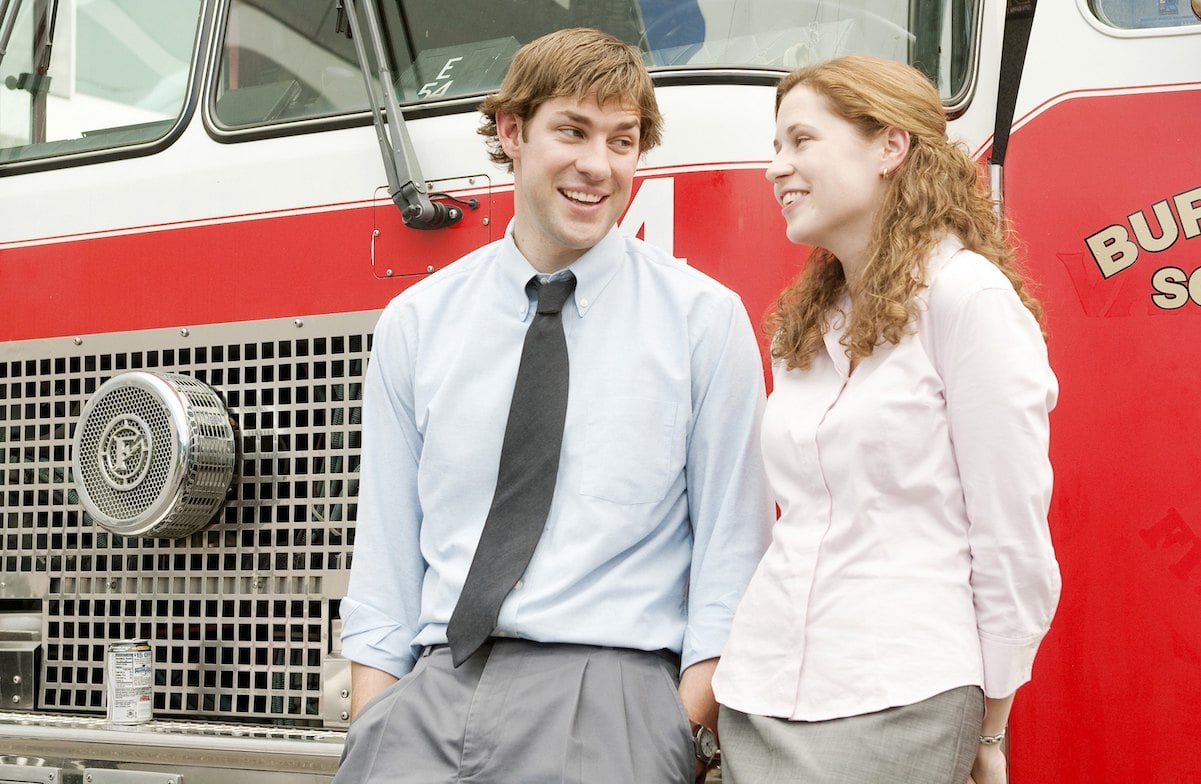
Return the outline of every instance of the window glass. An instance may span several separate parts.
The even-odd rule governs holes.
[[[336,3],[332,0],[231,0],[226,20],[213,115],[221,126],[234,128],[274,122],[360,111],[367,109],[366,92],[351,39],[338,30]]]
[[[1201,24],[1201,22],[1190,6],[1190,0],[1090,0],[1090,5],[1093,11],[1100,20],[1114,27],[1130,29],[1159,28]]]
[[[185,104],[200,16],[200,0],[61,0],[57,3],[26,2],[9,5],[20,13],[10,21],[12,32],[0,71],[0,163],[67,153],[103,150],[161,139],[175,125]]]
[[[948,99],[963,90],[974,5],[973,0],[572,0],[491,0],[486,3],[404,1],[402,14],[417,49],[415,61],[400,75],[405,100],[415,101],[488,91],[497,85],[514,50],[539,35],[564,26],[598,26],[641,48],[652,70],[716,68],[792,69],[802,64],[850,53],[862,53],[917,64],[933,77]]]
[[[788,70],[801,64],[849,53],[865,53],[912,63],[931,75],[948,101],[966,89],[976,0],[481,0],[380,0],[381,30],[399,100],[408,104],[483,94],[497,88],[514,53],[525,43],[553,30],[574,26],[597,26],[642,49],[648,66],[657,71],[724,68]],[[237,128],[365,110],[366,96],[353,44],[332,0],[232,0],[226,19],[213,113],[220,126]]]

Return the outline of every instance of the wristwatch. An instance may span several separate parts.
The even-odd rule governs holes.
[[[701,724],[695,724],[693,739],[695,757],[708,770],[713,767],[719,754],[719,750],[716,735],[708,728]]]

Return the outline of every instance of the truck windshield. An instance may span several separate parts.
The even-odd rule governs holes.
[[[803,64],[850,53],[862,53],[912,63],[930,75],[949,104],[966,92],[977,0],[491,0],[430,3],[426,0],[377,0],[383,37],[399,102],[412,105],[480,95],[496,89],[519,46],[549,31],[572,26],[597,26],[640,48],[654,73],[730,71],[786,71]],[[221,58],[215,86],[213,116],[222,127],[236,128],[361,111],[368,105],[353,48],[331,0],[232,0],[225,15]]]
[[[377,0],[385,48],[399,101],[408,106],[468,98],[495,90],[519,46],[551,30],[574,26],[597,26],[640,48],[655,74],[782,72],[807,63],[853,52],[913,63],[931,76],[949,105],[968,94],[978,0],[446,0]],[[165,136],[177,124],[197,77],[199,24],[208,4],[199,0],[34,0],[1,3],[0,35],[7,53],[0,64],[0,163],[142,145]],[[220,52],[208,93],[213,119],[222,128],[239,129],[362,112],[369,107],[352,40],[348,40],[335,0],[229,0],[219,8]]]
[[[948,101],[963,90],[974,11],[973,0],[491,0],[485,3],[431,3],[420,0],[403,0],[396,9],[405,32],[398,62],[409,62],[409,68],[399,68],[405,101],[419,101],[487,91],[496,86],[515,49],[545,32],[568,26],[597,26],[642,49],[652,70],[732,68],[784,70],[849,53],[869,54],[917,65],[932,77]]]

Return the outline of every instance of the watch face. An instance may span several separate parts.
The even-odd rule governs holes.
[[[715,735],[709,729],[702,726],[698,730],[696,738],[696,748],[697,756],[707,760],[711,759],[717,754],[717,747]]]

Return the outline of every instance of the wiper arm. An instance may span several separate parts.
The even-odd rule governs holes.
[[[53,1],[48,20],[43,20],[46,24],[46,34],[37,54],[37,60],[31,73],[23,73],[5,80],[5,84],[9,89],[26,90],[35,97],[48,92],[50,83],[49,70],[59,4],[58,0]],[[0,0],[0,64],[4,60],[22,4],[22,0]]]
[[[22,0],[0,0],[0,63],[3,62],[20,9]]]
[[[380,31],[375,0],[361,0],[372,47],[378,66],[379,83],[383,91],[383,107],[372,76],[354,0],[337,0],[340,25],[343,16],[348,20],[350,32],[363,75],[392,200],[400,210],[405,224],[416,229],[435,229],[451,226],[463,217],[463,209],[452,204],[431,201],[397,99]]]
[[[40,53],[40,58],[36,69],[39,76],[45,76],[48,82],[48,75],[50,64],[59,7],[59,0],[54,0],[50,12],[50,16],[44,45]]]

